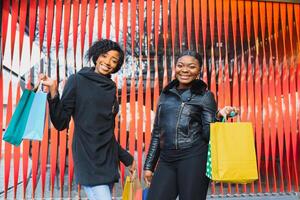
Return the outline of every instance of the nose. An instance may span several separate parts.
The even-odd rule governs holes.
[[[109,59],[108,57],[104,59],[104,63],[107,65],[110,65],[110,57]]]
[[[181,71],[184,72],[188,72],[188,67],[187,66],[183,66]]]

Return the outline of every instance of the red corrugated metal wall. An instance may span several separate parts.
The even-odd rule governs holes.
[[[26,87],[30,88],[38,72],[45,72],[58,79],[62,86],[67,78],[69,70],[78,71],[83,65],[84,51],[96,40],[102,38],[110,38],[119,42],[126,51],[126,56],[132,58],[133,62],[127,62],[123,72],[113,78],[119,84],[120,110],[116,123],[115,134],[123,147],[128,147],[129,152],[137,151],[138,177],[142,178],[142,154],[148,150],[151,132],[151,113],[155,108],[161,88],[174,78],[174,67],[176,54],[185,49],[197,49],[204,57],[202,76],[216,96],[220,108],[225,105],[240,106],[242,121],[251,121],[254,125],[259,174],[259,180],[252,184],[239,185],[212,183],[211,188],[212,195],[240,194],[244,193],[299,192],[299,145],[300,133],[300,4],[293,4],[235,0],[121,0],[88,0],[29,0],[2,0],[0,95],[0,138],[7,126],[21,92],[20,83],[25,77]],[[68,130],[59,132],[53,128],[47,118],[43,141],[39,142],[24,141],[19,148],[0,140],[0,160],[5,168],[0,170],[4,173],[3,188],[6,197],[10,180],[13,179],[14,194],[16,198],[18,180],[23,179],[23,197],[31,193],[34,198],[38,178],[42,179],[42,196],[49,189],[52,198],[55,184],[55,177],[59,177],[60,197],[72,197],[73,165],[71,147],[73,132],[73,121]],[[38,70],[17,77],[17,87],[13,82],[14,71],[17,75],[23,67],[20,59],[33,59],[37,57],[31,54],[35,45],[39,49]],[[32,191],[26,190],[29,156],[32,161]],[[50,173],[50,188],[45,188],[47,169]],[[29,50],[22,49],[24,39],[29,40]],[[64,195],[62,187],[66,183],[69,187],[69,193]],[[15,40],[19,42],[17,51],[14,50]],[[122,181],[124,177],[124,166],[121,166]],[[18,72],[12,68],[13,63],[18,66]],[[64,181],[66,172],[68,179]],[[17,61],[13,60],[18,55]]]

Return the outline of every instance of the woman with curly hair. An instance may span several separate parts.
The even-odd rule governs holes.
[[[131,155],[119,145],[114,136],[115,117],[118,112],[118,102],[116,96],[116,85],[111,79],[111,74],[119,71],[124,61],[124,52],[117,43],[110,40],[101,40],[94,43],[87,52],[86,57],[94,63],[95,67],[84,67],[76,74],[70,75],[64,89],[60,99],[57,87],[57,81],[43,74],[39,77],[44,85],[49,87],[48,100],[51,120],[56,129],[61,130],[67,128],[72,115],[75,124],[73,141],[72,146],[76,182],[82,186],[90,200],[101,198],[105,200],[112,199],[111,192],[113,184],[119,180],[119,176],[118,165],[119,161],[128,166],[131,174],[135,169],[135,162],[132,155]]]

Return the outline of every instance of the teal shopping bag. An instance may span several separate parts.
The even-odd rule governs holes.
[[[27,122],[25,130],[23,135],[23,139],[37,140],[42,141],[43,137],[44,130],[45,116],[46,108],[47,94],[41,91],[35,93],[34,99],[32,103]]]
[[[27,122],[27,121],[31,107],[35,94],[33,91],[29,90],[25,89],[27,90],[24,90],[22,95],[10,121],[8,127],[5,132],[3,138],[3,140],[14,145],[19,146],[22,141],[22,139]]]

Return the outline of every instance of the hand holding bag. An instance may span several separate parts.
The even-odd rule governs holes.
[[[27,139],[34,140],[42,141],[43,137],[45,120],[46,107],[47,99],[47,93],[44,92],[40,89],[42,84],[40,84],[39,88],[35,94],[30,111],[27,122],[23,137],[23,139]]]
[[[258,175],[257,168],[255,148],[254,137],[252,125],[250,122],[218,122],[210,124],[210,140],[208,156],[207,161],[207,169],[206,173],[208,177],[215,181],[223,182],[238,183],[248,183],[258,179]]]
[[[5,141],[16,146],[19,146],[23,138],[30,139],[35,139],[42,140],[43,131],[44,127],[45,116],[46,106],[46,93],[41,92],[37,91],[40,87],[40,82],[35,89],[31,90],[25,89],[23,92],[21,97],[11,119],[7,128],[4,134],[3,139]]]

